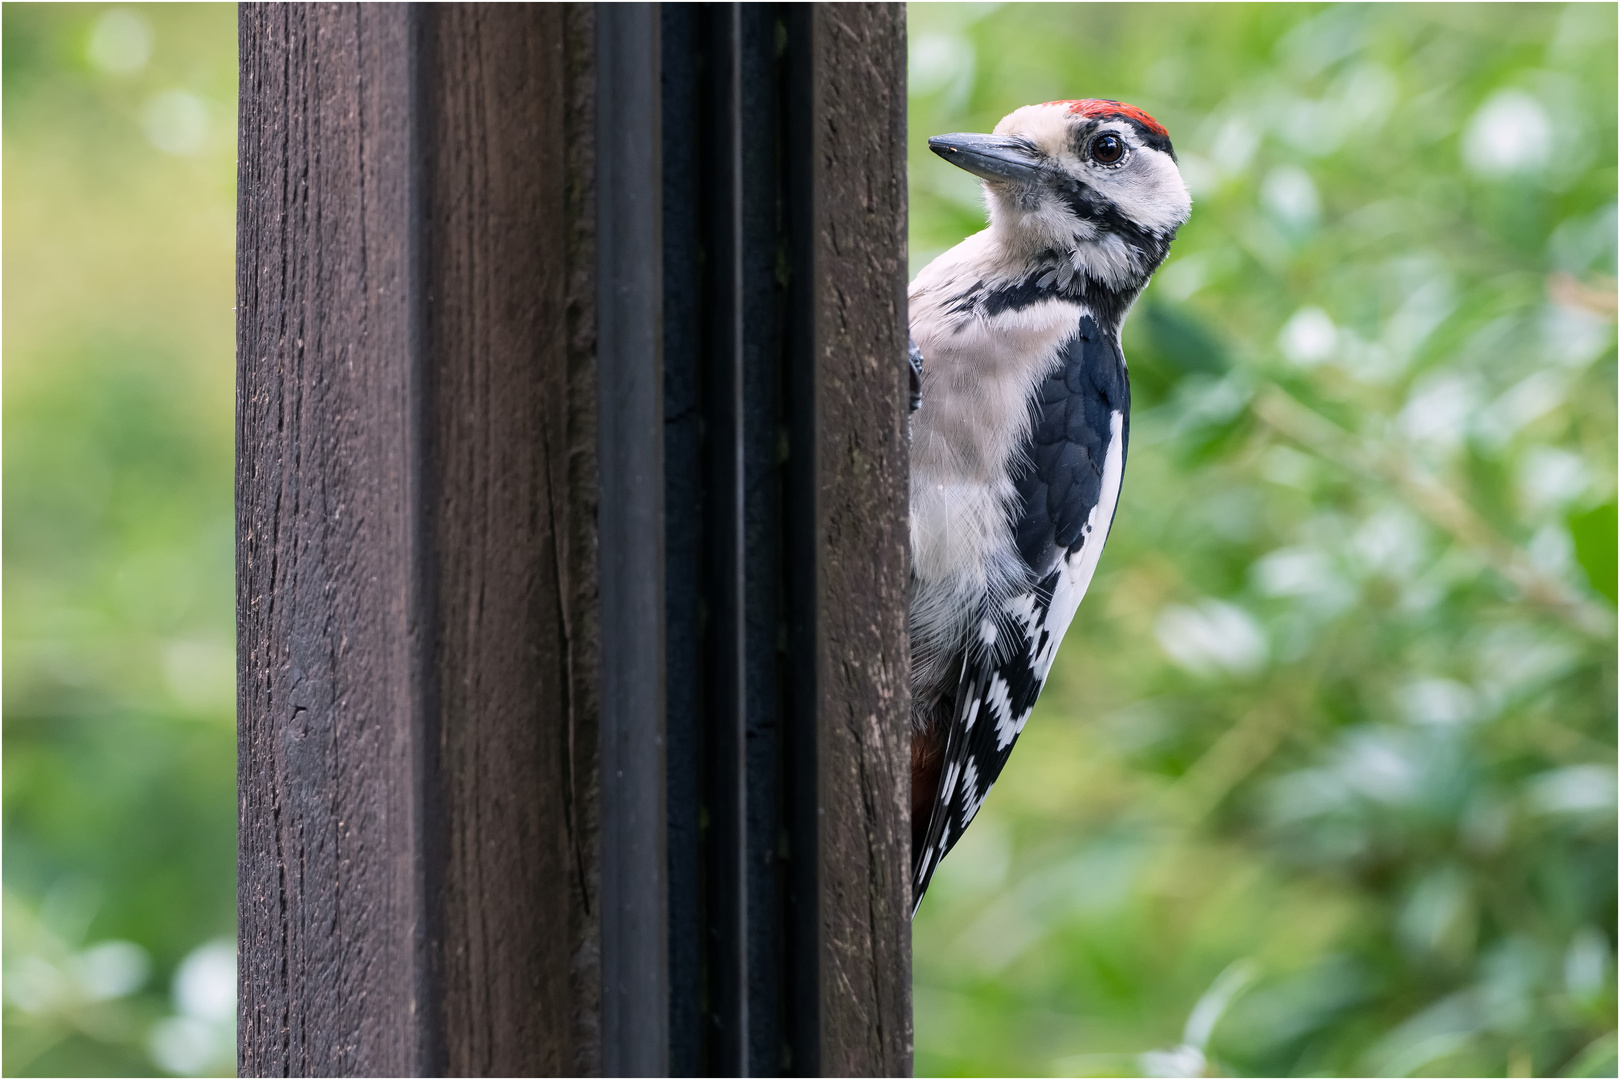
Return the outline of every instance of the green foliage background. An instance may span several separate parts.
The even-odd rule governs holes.
[[[1125,489],[1103,563],[1011,762],[971,830],[943,865],[914,925],[918,1074],[1615,1075],[1615,380],[1616,10],[1614,6],[919,5],[910,6],[912,269],[984,223],[976,182],[926,152],[926,135],[988,129],[1015,106],[1054,99],[1107,96],[1140,105],[1168,127],[1194,195],[1193,217],[1126,326],[1135,407]]]
[[[1615,378],[1616,8],[1612,6],[912,5],[912,265],[983,226],[974,182],[925,152],[928,133],[987,130],[1017,104],[1101,95],[1138,103],[1169,126],[1195,194],[1195,215],[1126,330],[1136,404],[1126,489],[1108,554],[1004,779],[939,875],[915,926],[919,1074],[1615,1074]],[[4,8],[4,1072],[19,1075],[228,1070],[231,1014],[217,990],[234,908],[231,495],[234,10],[229,6],[8,5]]]
[[[233,5],[107,6],[7,4],[3,10],[4,290],[4,1073],[119,1075],[151,1073],[160,1059],[185,1071],[229,1071],[234,1058],[228,956],[209,943],[234,935],[233,346],[236,35]],[[175,981],[188,956],[192,978]]]

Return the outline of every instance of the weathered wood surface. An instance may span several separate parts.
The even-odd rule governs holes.
[[[811,181],[814,188],[812,237],[817,521],[816,660],[820,934],[820,1073],[824,1075],[909,1076],[912,1064],[909,896],[909,754],[906,605],[908,476],[906,342],[905,14],[903,4],[817,4],[813,7]]]
[[[238,286],[238,459],[240,1064],[243,1074],[585,1074],[598,1068],[595,938],[596,700],[594,525],[595,463],[589,185],[588,7],[245,6],[242,10]]]
[[[570,174],[567,150],[589,144],[590,117],[567,109],[590,97],[580,59],[589,47],[588,27],[571,26],[566,6],[449,5],[423,7],[423,112],[429,119],[424,239],[428,439],[427,512],[434,526],[439,748],[433,793],[441,793],[445,852],[427,859],[428,888],[442,887],[443,1011],[447,1075],[567,1074],[592,1068],[596,1060],[593,889],[598,673],[595,649],[595,370],[588,336],[570,343],[569,330],[592,325],[588,189]]]
[[[661,674],[605,677],[598,564],[598,468],[597,272],[595,7],[570,6],[246,6],[242,9],[238,275],[239,1045],[241,1074],[595,1074],[667,1040],[638,1003],[603,1032],[601,935],[617,934],[616,977],[642,976],[668,961],[646,914],[665,910],[661,881],[635,871],[617,885],[636,911],[602,903],[603,858],[662,849],[662,834],[601,835],[601,693],[660,702]],[[782,34],[783,263],[786,370],[780,542],[788,629],[782,672],[791,697],[780,722],[786,909],[746,931],[769,954],[761,978],[784,980],[780,1063],[764,1047],[750,1071],[903,1076],[912,1067],[907,876],[904,8],[892,4],[772,6]],[[660,727],[627,705],[641,731]],[[663,751],[636,743],[643,765]],[[780,941],[760,933],[779,917]]]

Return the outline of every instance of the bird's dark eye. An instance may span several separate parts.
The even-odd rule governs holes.
[[[1102,164],[1115,164],[1124,156],[1125,147],[1121,139],[1114,134],[1101,134],[1092,140],[1090,146],[1090,152],[1093,159]]]

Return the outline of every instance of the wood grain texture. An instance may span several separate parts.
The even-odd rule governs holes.
[[[900,4],[815,4],[812,73],[813,252],[817,503],[817,639],[820,937],[820,1072],[824,1075],[909,1076],[912,1064],[910,981],[907,633],[906,622],[908,464],[906,346],[905,12]]]
[[[240,1068],[247,1075],[418,1071],[431,1050],[409,1018],[427,1009],[424,916],[416,855],[421,847],[421,644],[409,630],[417,616],[417,542],[408,508],[415,494],[410,384],[412,267],[402,227],[411,212],[411,26],[381,8],[264,7],[242,8],[238,255],[238,519]]]
[[[242,1074],[579,1074],[597,1069],[595,928],[596,648],[593,534],[595,484],[589,183],[588,7],[245,6],[242,10],[238,269],[239,1049]]]
[[[565,149],[582,131],[568,128],[567,9],[560,5],[470,5],[435,5],[424,10],[424,110],[430,121],[425,216],[427,395],[433,420],[428,452],[436,578],[437,792],[442,801],[445,848],[428,861],[429,893],[442,895],[445,1066],[449,1075],[572,1074],[595,1063],[593,983],[574,974],[593,953],[593,834],[588,830],[597,782],[594,549],[585,530],[595,516],[589,355],[568,352],[569,223],[581,192],[570,193]]]
[[[552,6],[246,6],[242,9],[238,275],[239,1049],[241,1074],[589,1074],[601,1071],[599,640],[593,17],[590,4]],[[907,1075],[911,1066],[907,897],[904,12],[900,5],[848,4],[788,13],[794,153],[804,166],[789,193],[802,395],[790,458],[792,559],[793,655],[808,658],[792,744],[791,906],[785,933],[793,1069],[831,1075]]]

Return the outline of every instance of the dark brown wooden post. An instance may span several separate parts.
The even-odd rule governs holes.
[[[520,1074],[589,1072],[596,1067],[595,832],[594,381],[588,192],[588,8],[244,5],[241,23],[238,494],[241,1067],[244,1074]]]
[[[895,356],[906,347],[905,23],[901,4],[817,4],[811,9],[809,170],[813,343],[802,371],[814,382],[816,595],[815,609],[820,932],[820,1072],[824,1075],[909,1075],[913,1064],[910,983],[908,642],[906,627],[908,444],[906,439],[907,375]]]
[[[242,7],[238,273],[239,1045],[241,1074],[527,1075],[686,1070],[892,1075],[910,1072],[905,667],[904,13],[901,5],[641,5],[251,6]],[[700,81],[686,85],[660,34],[708,19]],[[681,181],[692,146],[733,179],[727,187]],[[688,217],[702,225],[680,249],[669,230]]]

